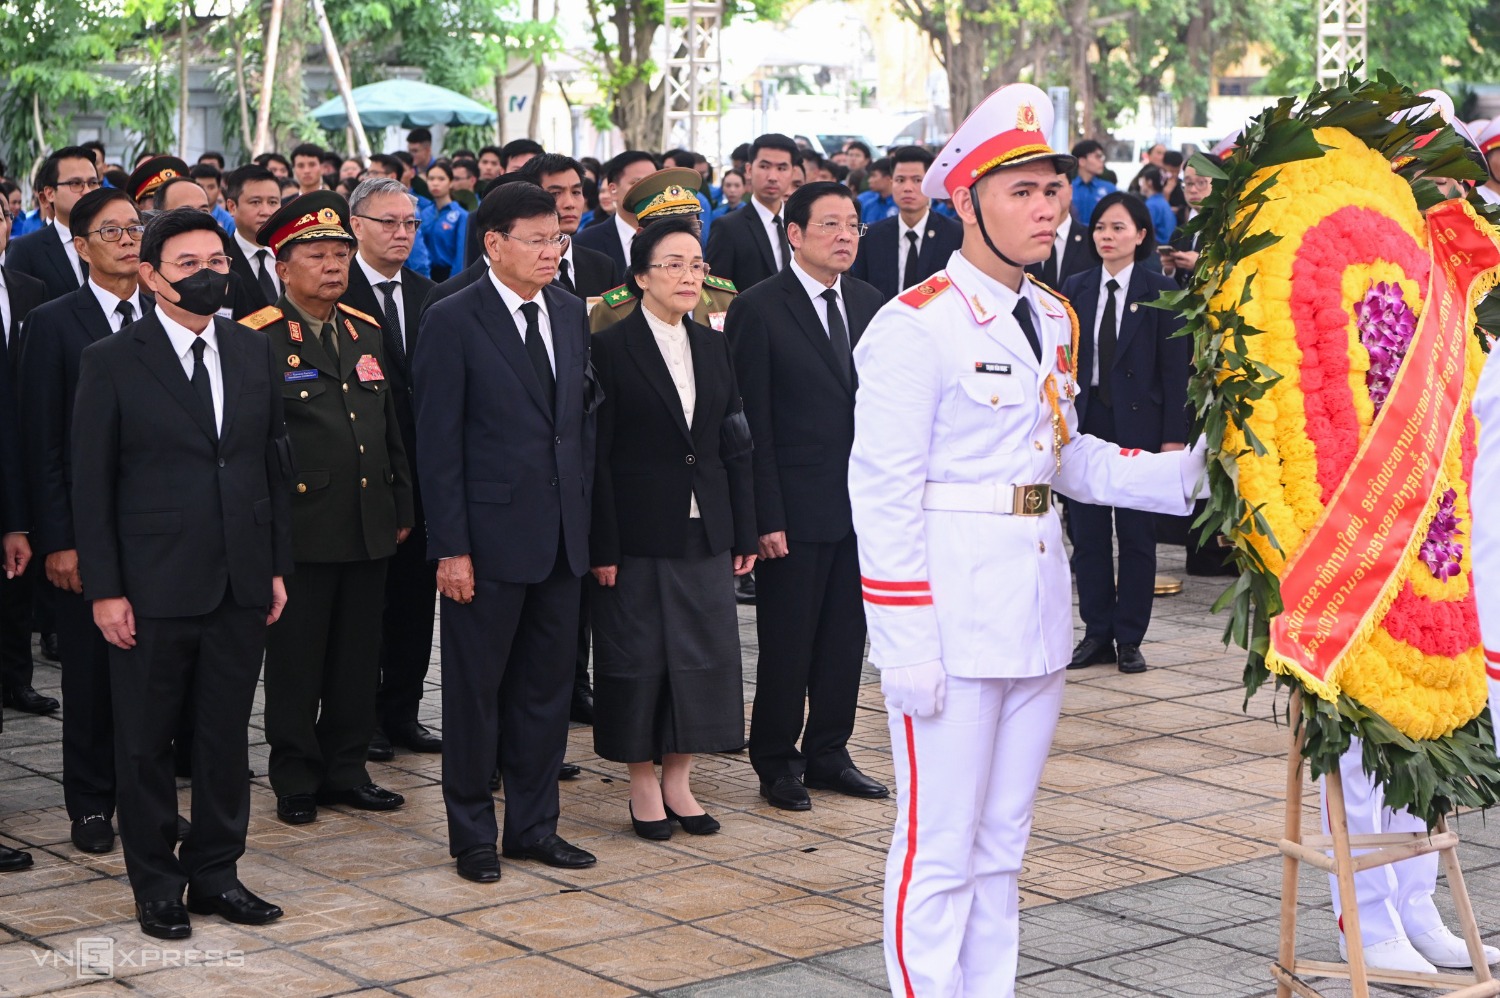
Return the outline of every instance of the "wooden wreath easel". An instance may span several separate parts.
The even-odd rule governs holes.
[[[1493,978],[1483,956],[1481,937],[1466,889],[1456,852],[1459,839],[1442,817],[1432,832],[1349,835],[1341,776],[1337,768],[1325,775],[1325,792],[1331,835],[1303,835],[1303,743],[1306,731],[1301,721],[1301,689],[1292,692],[1289,715],[1292,719],[1287,771],[1285,836],[1278,844],[1284,858],[1278,960],[1270,966],[1279,997],[1323,998],[1303,977],[1349,979],[1353,998],[1369,998],[1369,982],[1447,990],[1452,998],[1477,998],[1500,995],[1500,982]],[[1354,873],[1434,852],[1439,854],[1474,971],[1471,975],[1456,973],[1415,973],[1369,969],[1364,964]],[[1337,875],[1341,899],[1344,935],[1348,943],[1348,964],[1296,959],[1296,937],[1298,877],[1301,862]],[[1375,850],[1355,857],[1355,849]]]

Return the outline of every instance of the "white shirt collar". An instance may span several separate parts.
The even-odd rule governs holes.
[[[1101,274],[1099,287],[1101,296],[1106,293],[1106,285],[1111,279],[1117,282],[1121,291],[1128,290],[1134,265],[1130,262],[1118,274],[1111,276],[1107,270],[1101,267]]]
[[[217,352],[216,324],[213,317],[209,318],[207,326],[202,334],[196,334],[171,318],[161,310],[157,310],[157,315],[171,342],[174,351],[180,360],[186,360],[195,341],[202,339],[206,344],[209,351]]]
[[[628,248],[635,236],[637,230],[634,229],[627,223],[617,213],[613,216],[615,226],[624,246]],[[629,255],[627,251],[627,260]]]
[[[781,213],[780,209],[773,211],[761,203],[758,199],[752,195],[748,198],[765,226],[774,224],[774,218],[778,217]],[[784,201],[782,206],[784,209]]]
[[[666,339],[673,342],[677,342],[686,337],[685,324],[681,318],[674,326],[665,322],[648,309],[642,303],[639,307],[646,320],[648,326],[656,337]]]
[[[1056,231],[1054,241],[1058,243],[1064,242],[1068,239],[1073,222],[1070,214],[1064,216],[1060,221]]]
[[[507,286],[496,276],[492,266],[486,272],[490,280],[502,299],[507,309],[508,314],[514,316],[520,309],[521,305],[528,301]],[[530,301],[534,302],[540,306],[541,314],[550,318],[544,293],[540,291]],[[524,324],[518,323],[518,327],[524,332]]]
[[[121,299],[117,297],[114,293],[103,288],[90,278],[86,283],[98,302],[111,329],[114,330],[116,315],[115,311]],[[134,321],[143,317],[138,285],[127,300],[132,305]]]
[[[830,286],[826,286],[806,272],[799,264],[793,254],[790,264],[790,268],[804,288],[811,299],[819,299],[826,291],[830,290]],[[835,291],[841,300],[842,295],[841,284],[841,275],[837,275],[831,289]]]
[[[916,225],[912,226],[908,226],[904,220],[898,214],[899,224],[899,231],[901,240],[905,241],[905,234],[911,230],[917,233],[919,240],[925,236],[925,231],[930,215],[930,210],[924,212]]]
[[[402,284],[402,276],[399,267],[394,277],[388,278],[375,269],[363,258],[362,254],[356,253],[355,257],[363,273],[372,289],[378,289],[378,285],[390,281],[395,281],[400,287]]]
[[[233,236],[248,260],[252,265],[252,269],[256,269],[254,265],[257,255],[263,250],[268,250],[268,248],[259,246],[246,239],[242,234],[240,229],[236,228]],[[275,276],[273,271],[272,276]],[[274,254],[272,260],[274,261]]]
[[[65,247],[71,252],[77,252],[72,242],[73,238],[68,226],[61,222],[58,218],[54,217],[51,222],[51,224],[57,232]]]

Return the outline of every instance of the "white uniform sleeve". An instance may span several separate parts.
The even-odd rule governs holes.
[[[1054,480],[1055,489],[1072,499],[1096,505],[1114,506],[1173,515],[1185,515],[1192,512],[1194,499],[1204,469],[1203,452],[1199,447],[1160,454],[1125,448],[1090,435],[1078,433],[1075,428],[1072,440],[1062,448],[1061,468]]]
[[[871,647],[869,661],[878,668],[898,668],[941,660],[941,641],[929,583],[927,544],[922,498],[927,477],[932,430],[942,392],[939,354],[908,307],[893,302],[878,314],[863,335],[854,355],[859,378],[855,410],[855,435],[848,472],[854,524],[858,539],[863,595]]]
[[[1470,509],[1473,521],[1470,527],[1472,573],[1484,652],[1492,718],[1500,708],[1500,514],[1493,505],[1473,498],[1500,496],[1500,366],[1492,356],[1481,375],[1472,404],[1473,413],[1480,426],[1477,453],[1472,473]]]

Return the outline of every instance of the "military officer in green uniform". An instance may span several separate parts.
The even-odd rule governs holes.
[[[392,810],[405,799],[372,783],[366,768],[366,752],[374,725],[386,561],[410,534],[414,519],[411,477],[385,369],[387,363],[379,321],[337,300],[345,293],[354,244],[345,201],[333,192],[308,193],[286,204],[259,229],[258,242],[273,251],[284,294],[276,303],[240,321],[267,334],[283,366],[281,387],[297,470],[291,500],[295,572],[286,578],[289,608],[269,631],[265,667],[266,734],[270,749],[270,778],[280,819],[293,825],[314,821],[318,804],[341,804],[365,810]]]
[[[668,168],[649,175],[630,187],[625,196],[625,202],[635,214],[642,229],[656,219],[678,216],[690,216],[697,220],[701,216],[702,206],[697,197],[702,179],[695,169]],[[730,280],[709,274],[705,276],[698,304],[691,315],[694,321],[722,332],[726,313],[738,290]],[[640,305],[631,281],[606,292],[590,312],[590,331],[595,334],[629,315]]]

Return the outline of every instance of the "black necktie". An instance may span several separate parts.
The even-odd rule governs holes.
[[[1098,397],[1101,403],[1107,407],[1112,407],[1110,385],[1110,378],[1114,362],[1117,333],[1117,315],[1115,301],[1115,294],[1121,286],[1113,278],[1106,282],[1106,303],[1103,309],[1098,337]]]
[[[908,245],[907,255],[903,271],[902,284],[903,289],[915,286],[921,281],[918,262],[919,250],[917,233],[913,230],[909,230],[904,234]]]
[[[569,262],[566,258],[562,258],[559,263],[559,282],[571,293],[577,294],[576,287],[570,273],[570,267]]]
[[[550,411],[555,410],[555,377],[540,329],[539,322],[540,306],[534,302],[525,302],[520,307],[526,318],[525,339],[525,347],[540,383]]]
[[[1020,326],[1033,353],[1038,361],[1041,357],[1041,348],[1039,338],[1032,320],[1031,311],[1028,301],[1023,297],[1018,302],[1012,314]]]
[[[193,354],[193,367],[190,381],[208,418],[210,426],[215,427],[215,435],[217,438],[217,422],[215,415],[210,377],[205,365],[204,356],[207,344],[199,337],[191,346]]]
[[[338,347],[336,339],[336,329],[332,323],[324,323],[321,328],[319,338],[322,345],[329,357],[336,360],[338,356]]]
[[[847,329],[838,305],[839,299],[838,292],[831,288],[820,294],[827,304],[827,324],[830,341],[841,374],[846,385],[850,384],[850,374],[852,370],[851,348]]]
[[[271,274],[267,261],[270,255],[269,250],[262,249],[256,254],[259,265],[258,282],[268,303],[274,303],[280,296],[275,282]]]
[[[786,269],[791,259],[791,250],[782,217],[778,214],[772,217],[777,233],[780,258],[780,269]]]
[[[120,323],[116,330],[118,332],[134,321],[134,308],[130,301],[126,300],[121,300],[114,309],[115,313],[120,316]]]
[[[401,285],[395,281],[385,281],[376,286],[383,293],[384,299],[383,306],[384,318],[390,330],[400,358],[404,360],[406,356],[403,331],[400,322],[400,316],[394,296],[396,289]]]

